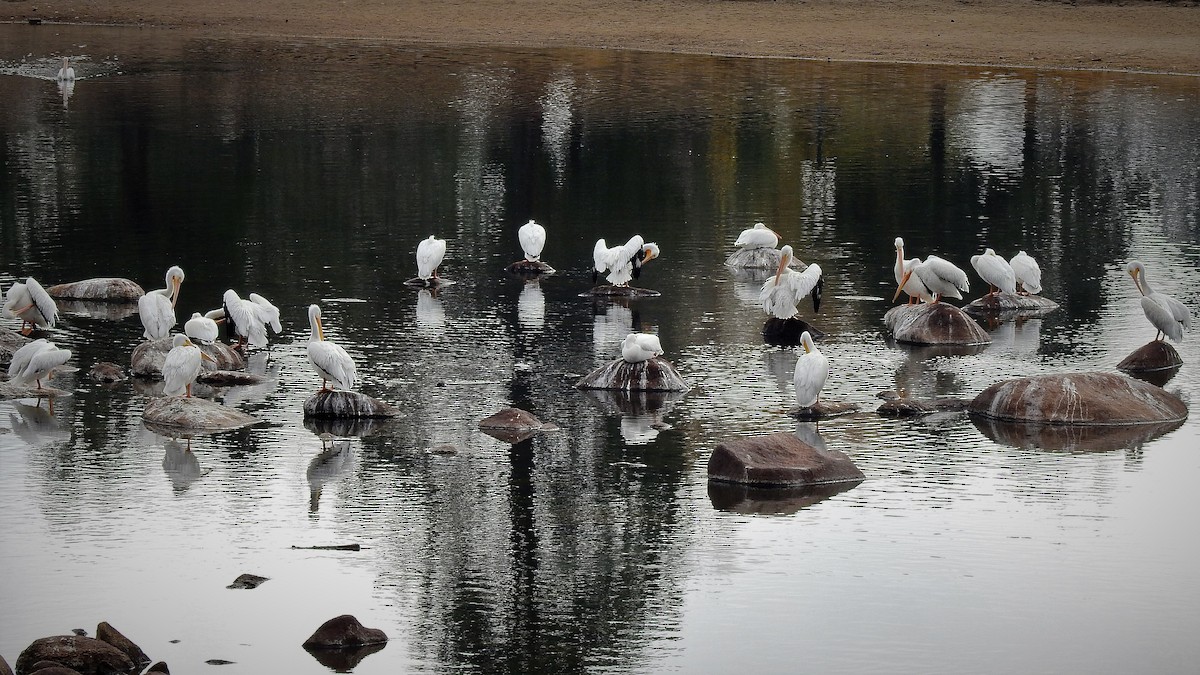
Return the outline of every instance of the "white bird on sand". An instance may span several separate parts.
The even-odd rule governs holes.
[[[337,387],[344,390],[352,390],[356,382],[356,368],[353,360],[341,346],[324,339],[319,305],[313,304],[309,308],[309,317],[311,334],[307,349],[309,360],[322,379],[321,391],[327,391],[327,382],[331,382]]]
[[[36,382],[36,389],[42,389],[41,380],[47,378],[54,369],[64,365],[71,358],[72,354],[69,350],[58,348],[51,342],[43,338],[31,342],[23,346],[14,353],[7,372],[9,380],[12,384],[25,385],[31,382]]]
[[[138,313],[144,329],[143,336],[150,341],[167,337],[176,323],[175,309],[184,275],[183,270],[177,266],[171,266],[165,274],[166,287],[148,292],[138,299]]]
[[[894,302],[910,279],[915,275],[925,286],[933,296],[932,303],[938,303],[942,296],[961,299],[961,292],[969,291],[969,285],[966,273],[952,263],[937,256],[931,255],[924,260],[906,267],[906,271],[893,298]]]
[[[1153,290],[1142,262],[1134,260],[1127,263],[1126,270],[1134,280],[1142,296],[1141,305],[1145,316],[1157,330],[1155,341],[1165,336],[1177,342],[1182,341],[1184,330],[1190,328],[1191,320],[1190,312],[1185,305],[1173,297]]]
[[[757,222],[753,228],[742,230],[734,245],[745,249],[768,248],[774,248],[779,245],[780,236],[761,222]]]
[[[162,367],[162,373],[164,381],[163,395],[174,396],[183,395],[191,398],[191,387],[202,367],[202,360],[206,359],[215,363],[215,359],[205,353],[184,334],[175,334],[172,343],[172,348],[168,353]]]
[[[921,281],[919,277],[910,276],[904,281],[906,273],[913,267],[921,262],[920,258],[916,258],[905,260],[904,255],[904,240],[897,236],[894,241],[897,257],[894,267],[895,280],[909,297],[909,304],[913,304],[919,301],[933,302],[933,296]]]
[[[594,264],[593,283],[595,283],[599,274],[607,272],[606,281],[615,286],[627,286],[631,280],[640,277],[641,266],[660,255],[659,246],[655,243],[646,243],[640,235],[634,235],[624,245],[608,248],[604,239],[599,239],[594,246],[593,257]]]
[[[982,280],[989,284],[989,296],[998,292],[1016,294],[1016,278],[1014,270],[1010,263],[1001,256],[997,255],[992,248],[986,248],[982,255],[975,255],[970,258],[970,262]]]
[[[444,258],[446,250],[446,240],[438,239],[432,234],[426,239],[422,240],[417,246],[416,257],[419,278],[424,281],[426,286],[431,285],[431,279],[437,279],[437,270]]]
[[[803,298],[811,294],[814,312],[818,311],[822,295],[823,283],[821,267],[817,263],[809,264],[802,273],[788,268],[794,256],[791,245],[785,245],[780,250],[781,255],[776,275],[766,280],[762,285],[759,296],[764,311],[771,316],[781,319],[790,319],[798,314],[797,306]]]
[[[184,325],[184,334],[194,341],[203,344],[210,344],[216,341],[219,335],[219,328],[217,322],[213,319],[196,311]],[[224,318],[224,310],[216,310],[222,319]]]
[[[60,82],[69,81],[73,81],[76,77],[74,69],[70,66],[68,57],[64,56],[62,59],[62,66],[56,76],[56,80]]]
[[[255,305],[260,319],[263,323],[270,327],[272,333],[277,335],[281,332],[282,328],[280,321],[280,310],[263,296],[252,292],[248,297],[251,302]]]
[[[1038,294],[1042,291],[1041,282],[1041,269],[1036,260],[1021,250],[1009,260],[1015,275],[1018,291],[1027,294]]]
[[[527,261],[536,262],[540,260],[540,256],[544,247],[546,239],[546,235],[545,228],[531,219],[519,229],[518,234],[519,241]]]
[[[24,283],[16,282],[9,288],[3,308],[3,315],[9,318],[21,319],[22,323],[20,332],[25,335],[31,333],[34,327],[46,329],[54,327],[58,317],[58,309],[54,300],[33,277],[28,277]]]
[[[803,350],[796,364],[793,378],[796,397],[798,405],[802,407],[811,407],[818,402],[820,393],[827,380],[829,369],[828,358],[817,349],[808,331],[804,331],[801,335],[800,340]]]
[[[629,333],[622,343],[622,357],[625,362],[632,363],[637,363],[646,361],[656,357],[663,353],[659,337],[653,334],[641,333]]]
[[[243,348],[247,344],[256,347],[266,347],[268,343],[265,323],[260,313],[259,306],[248,300],[243,299],[232,289],[228,289],[223,295],[223,307],[226,322],[229,328],[230,337],[237,336],[236,348]]]

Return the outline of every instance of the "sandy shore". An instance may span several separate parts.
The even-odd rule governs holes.
[[[965,63],[1023,67],[1145,71],[1200,75],[1200,4],[1136,0],[1132,2],[1005,0],[443,0],[276,0],[270,3],[235,0],[20,0],[5,2],[2,17],[16,22],[35,16],[47,21],[139,24],[224,35],[235,34],[377,38],[411,42],[537,46],[573,46],[734,55],[898,62]]]

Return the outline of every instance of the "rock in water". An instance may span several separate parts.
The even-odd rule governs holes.
[[[135,302],[145,294],[141,286],[128,279],[120,278],[93,278],[82,281],[60,284],[49,287],[45,290],[51,297],[66,299],[114,302]]]
[[[514,444],[532,437],[545,426],[539,419],[526,411],[514,408],[506,408],[479,422],[479,428],[490,435],[500,440]]]
[[[618,359],[598,368],[578,381],[575,386],[581,389],[599,389],[633,391],[658,391],[687,392],[690,388],[671,364],[663,358],[655,357],[643,362],[631,363]]]
[[[107,622],[101,622],[96,628],[96,638],[113,646],[123,653],[139,668],[147,665],[152,661],[141,648]]]
[[[781,250],[773,248],[756,248],[752,249],[740,249],[729,255],[724,264],[731,267],[747,269],[764,269],[773,271],[778,268],[781,256]],[[807,266],[793,257],[788,267],[797,268],[803,271]]]
[[[338,390],[321,390],[309,397],[305,402],[303,408],[305,417],[336,418],[382,418],[399,416],[400,412],[396,407],[358,392]]]
[[[131,375],[143,377],[159,376],[167,354],[171,349],[173,336],[151,341],[143,341],[134,348],[131,358]],[[245,366],[244,359],[237,351],[223,343],[215,342],[211,344],[195,343],[197,347],[214,359],[215,363],[205,360],[201,361],[203,370],[242,370]]]
[[[535,277],[541,275],[547,275],[554,274],[557,270],[542,261],[530,261],[522,259],[511,264],[505,269],[506,272],[522,276]]]
[[[970,404],[970,400],[954,397],[940,397],[932,399],[918,399],[903,397],[894,397],[879,406],[877,413],[886,417],[914,417],[932,414],[936,412],[959,412],[967,410]]]
[[[959,308],[943,302],[895,306],[884,315],[885,326],[898,342],[922,345],[979,345],[991,343],[991,338],[974,320]]]
[[[809,332],[812,339],[818,341],[825,337],[825,333],[799,318],[780,319],[772,316],[767,319],[762,330],[764,342],[771,345],[780,346],[796,346],[800,344],[800,337],[803,332]]]
[[[342,615],[324,622],[302,645],[308,649],[338,649],[385,643],[388,639],[383,630],[366,628],[353,615]]]
[[[11,668],[5,659],[0,654],[0,675],[13,675]]]
[[[866,479],[862,473],[845,454],[835,450],[822,450],[809,445],[792,433],[781,432],[773,434],[726,441],[717,445],[709,459],[708,472],[710,480],[768,487],[794,487],[833,483],[856,482]]]
[[[1042,316],[1056,309],[1059,305],[1053,301],[1037,295],[1025,295],[1002,292],[986,295],[964,306],[963,310],[972,315],[1001,315],[1006,318],[1010,316],[1014,318],[1032,318]]]
[[[1008,380],[991,385],[973,399],[968,410],[970,414],[998,420],[1064,425],[1122,425],[1155,424],[1186,419],[1189,410],[1181,400],[1158,387],[1123,375],[1108,373],[1070,373],[1027,377]]]
[[[618,297],[633,298],[656,297],[661,296],[660,292],[654,290],[628,286],[616,286],[604,284],[592,288],[579,294],[579,297]]]
[[[233,582],[225,588],[229,589],[253,589],[269,580],[268,578],[247,573],[243,573],[236,578]]]
[[[0,325],[0,367],[6,370],[11,361],[13,354],[22,347],[31,342],[33,339],[22,335],[18,332]]]
[[[236,429],[258,423],[258,419],[234,409],[220,405],[197,397],[166,396],[150,400],[145,406],[142,417],[144,422],[156,427],[179,432],[196,431],[220,431]]]
[[[804,421],[810,421],[830,418],[847,414],[858,410],[859,405],[848,402],[825,402],[819,401],[812,406],[804,407],[795,405],[790,408],[788,414],[792,417]]]
[[[17,673],[31,673],[33,665],[41,661],[52,661],[85,675],[95,674],[126,673],[133,671],[136,666],[124,653],[106,642],[93,638],[71,635],[41,638],[30,644],[20,655],[15,664]]]
[[[1182,358],[1174,347],[1164,340],[1154,340],[1132,352],[1116,365],[1119,370],[1129,373],[1136,373],[1167,370],[1179,368],[1183,363]]]

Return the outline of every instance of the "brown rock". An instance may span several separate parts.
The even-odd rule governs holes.
[[[790,416],[803,421],[817,420],[844,415],[858,410],[859,406],[853,403],[845,402],[827,402],[819,401],[811,407],[793,406],[788,410]]]
[[[32,339],[6,327],[0,325],[0,366],[6,369],[12,358],[12,355],[20,348],[32,341]]]
[[[150,668],[146,671],[146,675],[148,675],[151,673],[161,673],[164,675],[169,675],[169,669],[166,663],[161,661],[150,666]]]
[[[112,673],[129,673],[135,668],[135,664],[122,652],[108,643],[97,639],[80,636],[71,635],[41,638],[33,642],[21,653],[16,662],[16,673],[23,675],[33,672],[31,666],[41,661],[51,661],[76,671],[82,675],[108,675]]]
[[[253,589],[269,580],[268,578],[247,573],[243,573],[225,588],[232,589]]]
[[[165,396],[149,400],[145,407],[142,416],[144,422],[155,427],[169,430],[188,431],[217,431],[237,429],[258,423],[258,419],[245,413],[198,397]]]
[[[554,268],[541,261],[530,261],[522,259],[511,264],[505,268],[505,272],[525,277],[533,277],[541,275],[548,275],[557,272]]]
[[[2,655],[0,655],[0,675],[14,675],[12,669]]]
[[[866,478],[845,454],[835,450],[821,450],[810,445],[791,433],[777,433],[768,435],[732,440],[718,444],[709,459],[708,472],[710,480],[747,484],[757,486],[778,486],[795,487],[809,485],[861,481]]]
[[[131,374],[141,377],[161,376],[161,368],[172,345],[173,336],[151,341],[143,341],[134,348],[131,357]],[[242,356],[230,346],[223,343],[202,344],[197,342],[196,346],[211,357],[215,361],[202,360],[202,370],[239,370],[245,367],[245,362]]]
[[[1164,340],[1154,340],[1132,352],[1117,364],[1117,369],[1127,373],[1135,373],[1159,371],[1176,370],[1183,364],[1182,358],[1174,347]]]
[[[1018,378],[994,384],[976,396],[969,406],[970,414],[1001,420],[1064,425],[1125,425],[1150,424],[1182,420],[1188,416],[1187,407],[1182,401],[1158,387],[1123,375],[1108,373],[1069,373]]]
[[[79,671],[48,661],[44,661],[34,665],[32,670],[28,675],[81,675]]]
[[[113,646],[123,653],[138,667],[142,667],[150,663],[151,659],[134,643],[107,622],[100,622],[96,630],[96,638]]]
[[[98,362],[91,367],[88,374],[91,380],[104,383],[112,383],[125,380],[126,378],[123,368],[118,364],[110,362]]]
[[[930,414],[937,412],[956,412],[966,410],[970,404],[970,400],[953,397],[940,397],[932,399],[916,399],[904,397],[896,397],[888,400],[877,408],[878,414],[887,417],[912,417]]]
[[[762,335],[765,343],[777,346],[795,346],[800,344],[800,337],[803,332],[808,332],[814,341],[818,341],[826,336],[824,332],[800,318],[780,319],[776,317],[768,317],[762,329]]]
[[[1037,295],[1026,295],[1002,292],[992,293],[975,300],[962,308],[971,315],[985,315],[998,316],[1004,318],[1031,318],[1044,316],[1060,306],[1053,301]]]
[[[545,425],[537,418],[530,413],[516,408],[506,408],[479,422],[478,427],[488,434],[500,440],[514,444],[532,437]]]
[[[574,386],[581,389],[600,389],[630,391],[664,391],[685,392],[691,389],[671,364],[664,359],[657,357],[642,362],[632,363],[617,359],[597,369],[579,380]]]
[[[960,309],[945,302],[895,306],[884,315],[885,326],[898,342],[923,345],[978,345],[991,343],[990,336],[969,316]]]
[[[385,643],[388,639],[382,630],[366,628],[352,615],[341,615],[325,622],[302,644],[307,649],[337,649]]]
[[[338,390],[321,390],[309,397],[305,402],[303,408],[305,417],[330,418],[383,418],[399,416],[400,412],[396,407],[359,392]]]
[[[135,302],[145,294],[141,286],[130,280],[121,278],[93,278],[82,281],[67,283],[50,286],[46,291],[51,297],[57,298],[113,302]]]

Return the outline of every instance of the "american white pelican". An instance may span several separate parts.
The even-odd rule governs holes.
[[[904,282],[906,273],[917,264],[922,261],[918,258],[904,260],[904,240],[897,236],[894,241],[897,257],[894,267],[895,280],[900,287],[909,297],[909,304],[913,304],[919,301],[932,302],[933,296],[921,281],[919,277],[911,276]]]
[[[659,337],[656,335],[644,333],[629,333],[622,343],[622,357],[625,362],[632,363],[637,363],[646,361],[656,357],[663,353]]]
[[[356,368],[353,360],[341,346],[324,339],[319,305],[313,304],[309,308],[309,317],[311,334],[307,349],[309,361],[322,379],[321,391],[327,391],[327,382],[332,382],[335,386],[344,390],[352,390],[356,382]]]
[[[27,335],[36,327],[45,329],[54,327],[58,317],[58,309],[54,300],[33,277],[28,277],[24,283],[16,282],[9,288],[3,308],[4,316],[22,320],[20,332]]]
[[[62,59],[62,66],[56,76],[56,80],[60,82],[71,81],[75,80],[76,77],[74,69],[70,66],[68,57],[64,56]]]
[[[236,347],[241,348],[247,343],[255,347],[265,347],[268,343],[265,323],[260,315],[258,306],[254,303],[241,298],[233,289],[228,289],[223,295],[223,300],[225,319],[228,326],[230,338],[236,334],[238,341]]]
[[[417,245],[416,256],[418,271],[418,276],[427,286],[431,283],[430,279],[437,279],[437,270],[443,260],[446,250],[446,240],[438,239],[431,235]]]
[[[632,279],[640,277],[641,266],[660,255],[660,249],[656,243],[646,243],[640,235],[634,235],[624,245],[608,248],[604,239],[598,240],[594,246],[593,257],[594,262],[593,283],[597,281],[598,274],[608,272],[605,279],[614,286],[627,286]]]
[[[192,340],[204,344],[210,344],[216,341],[219,335],[219,328],[215,320],[199,313],[195,312],[189,320],[184,324],[184,334]],[[223,320],[224,310],[217,310]]]
[[[1161,340],[1163,335],[1177,342],[1181,342],[1184,329],[1190,328],[1191,316],[1188,307],[1173,297],[1153,290],[1149,283],[1143,262],[1133,260],[1128,263],[1125,268],[1135,282],[1142,296],[1141,305],[1145,316],[1157,330],[1155,340]]]
[[[802,407],[811,407],[818,402],[820,393],[827,380],[829,369],[828,358],[817,349],[808,331],[804,331],[801,335],[800,340],[803,351],[800,355],[795,367],[793,379],[797,404]]]
[[[1036,260],[1021,250],[1009,260],[1015,275],[1018,291],[1027,294],[1039,294],[1041,290],[1041,270]]]
[[[69,350],[58,348],[51,342],[43,338],[31,342],[23,346],[14,353],[8,369],[8,378],[13,384],[26,385],[31,382],[36,382],[36,389],[42,389],[40,380],[47,377],[56,368],[63,365],[71,358],[72,354]]]
[[[280,313],[279,309],[264,297],[256,293],[251,292],[248,297],[251,302],[257,307],[257,311],[260,319],[264,324],[268,325],[273,333],[277,335],[281,332],[282,328],[280,321]]]
[[[982,280],[989,284],[990,289],[988,295],[992,295],[998,291],[1011,294],[1016,292],[1016,279],[1014,270],[1010,263],[1001,256],[997,255],[992,248],[986,248],[982,255],[975,255],[970,258],[970,262]]]
[[[202,360],[206,359],[215,363],[214,359],[192,343],[188,336],[184,334],[175,334],[172,343],[172,348],[168,353],[162,367],[162,372],[164,383],[163,394],[170,396],[184,395],[191,398],[191,388],[194,381],[201,369]]]
[[[802,273],[788,268],[794,254],[791,245],[785,245],[780,250],[781,255],[776,275],[766,280],[760,290],[759,298],[763,308],[768,314],[780,319],[790,319],[798,314],[797,306],[803,298],[811,294],[814,312],[819,311],[823,286],[822,271],[817,263],[810,264]]]
[[[753,228],[742,230],[734,245],[745,249],[768,248],[774,248],[779,245],[780,236],[761,222],[757,222]]]
[[[519,229],[518,234],[519,241],[527,261],[536,262],[540,260],[540,256],[546,240],[546,235],[545,228],[531,219]]]
[[[942,296],[961,299],[961,292],[969,291],[969,283],[965,272],[953,264],[935,255],[930,255],[923,261],[914,258],[916,264],[906,265],[906,271],[893,298],[894,302],[914,274],[926,287],[933,297],[932,302],[937,304]]]
[[[138,313],[144,329],[143,336],[150,341],[167,337],[176,323],[175,306],[178,300],[181,283],[184,279],[184,272],[179,266],[172,266],[165,274],[166,287],[148,292],[138,299]]]

